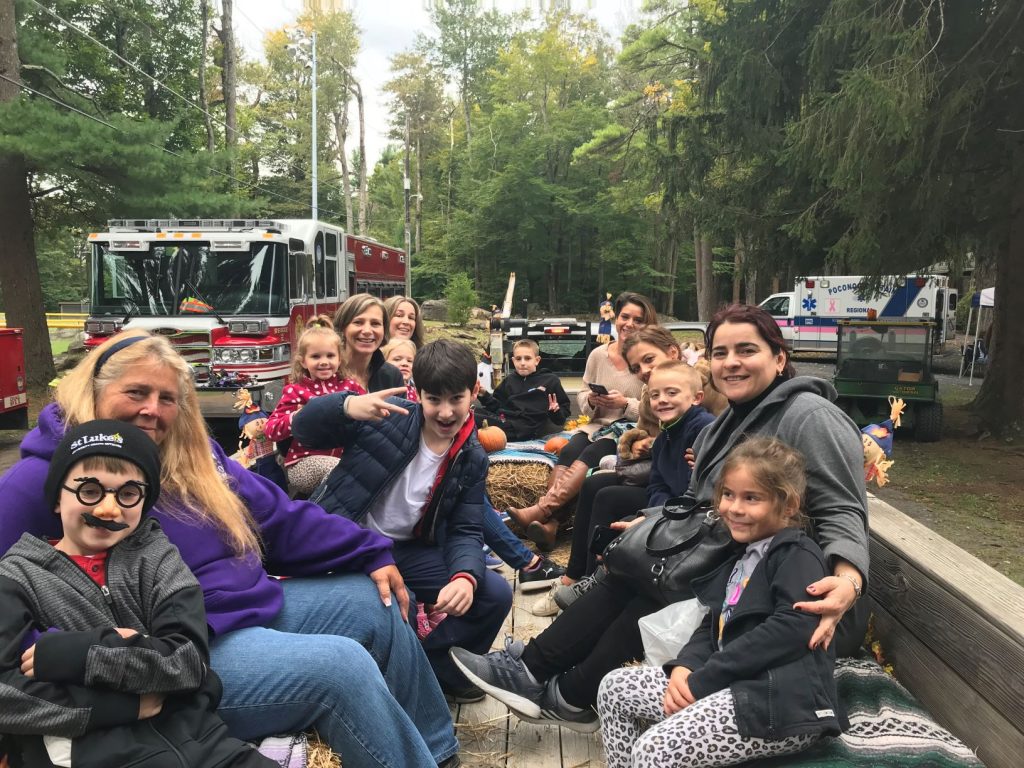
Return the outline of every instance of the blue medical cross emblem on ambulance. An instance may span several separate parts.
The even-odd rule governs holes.
[[[809,293],[808,296],[802,300],[802,306],[805,311],[812,311],[816,309],[817,304],[817,300]]]

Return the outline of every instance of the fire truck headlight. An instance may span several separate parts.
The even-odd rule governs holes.
[[[248,348],[237,349],[238,362],[243,363],[249,363],[253,361],[255,356],[253,349]]]

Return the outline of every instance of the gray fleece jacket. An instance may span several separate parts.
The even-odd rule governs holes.
[[[830,383],[814,377],[796,377],[780,384],[741,421],[730,407],[698,436],[693,446],[697,460],[685,499],[699,503],[713,503],[715,487],[726,455],[746,434],[776,437],[802,453],[806,461],[808,481],[805,508],[813,528],[812,535],[821,547],[831,568],[836,557],[855,565],[866,580],[869,565],[867,501],[863,465],[864,457],[859,428],[833,402],[838,394]]]

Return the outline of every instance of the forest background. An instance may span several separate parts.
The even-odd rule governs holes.
[[[483,302],[500,302],[510,270],[532,305],[547,313],[591,313],[605,293],[629,288],[649,294],[666,315],[705,319],[724,301],[762,299],[778,280],[819,272],[876,275],[913,272],[944,261],[954,273],[968,260],[995,277],[994,359],[975,405],[988,429],[1012,437],[1024,426],[1024,336],[1013,310],[1024,290],[1024,3],[1001,0],[655,0],[620,40],[609,40],[591,19],[558,10],[535,17],[485,10],[474,0],[435,2],[431,30],[390,63],[394,145],[367,169],[362,86],[353,72],[361,34],[348,13],[310,14],[265,37],[265,61],[243,61],[234,42],[231,0],[222,0],[216,13],[207,0],[0,0],[0,289],[9,324],[25,327],[28,370],[37,382],[53,374],[42,310],[85,295],[85,234],[114,217],[308,217],[310,208],[311,95],[308,39],[317,30],[319,211],[323,218],[399,246],[405,237],[404,151],[409,155],[413,292],[419,299],[440,296],[452,275],[468,274]]]

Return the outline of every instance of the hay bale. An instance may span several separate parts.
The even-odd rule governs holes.
[[[521,508],[534,504],[546,490],[551,471],[546,464],[535,462],[501,462],[490,465],[486,485],[492,503],[496,509]]]
[[[328,746],[318,740],[315,734],[310,736],[308,747],[307,768],[342,768],[342,764],[340,758],[332,752]]]

